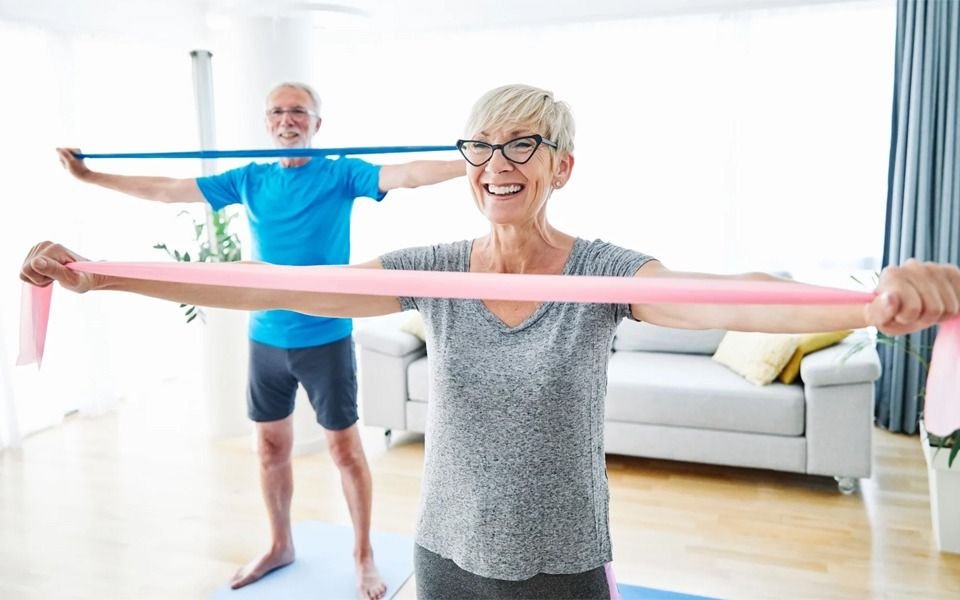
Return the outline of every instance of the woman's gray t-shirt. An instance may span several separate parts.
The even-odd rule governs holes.
[[[430,372],[425,461],[417,543],[479,576],[518,581],[540,573],[563,574],[585,572],[611,560],[608,520],[608,498],[603,439],[604,405],[610,347],[619,321],[630,316],[629,305],[545,302],[522,324],[509,328],[480,301],[401,297],[402,309],[418,309],[425,323]],[[604,242],[577,239],[563,271],[564,275],[632,277],[651,257]],[[384,268],[396,270],[469,272],[472,242],[467,241],[401,250],[380,257]]]

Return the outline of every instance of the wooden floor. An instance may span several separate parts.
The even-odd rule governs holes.
[[[174,419],[176,401],[154,399],[125,404],[118,412],[98,417],[72,417],[63,425],[28,438],[21,449],[0,452],[0,596],[3,600],[53,598],[89,599],[204,598],[266,544],[266,526],[258,488],[255,456],[249,439],[211,441],[189,418]],[[608,458],[615,571],[620,581],[674,591],[731,598],[960,598],[960,556],[937,553],[931,535],[926,475],[918,439],[877,431],[874,438],[874,474],[853,497],[838,494],[832,479],[612,456]],[[375,484],[373,525],[375,529],[413,534],[423,449],[419,436],[401,436],[388,451],[384,446],[380,429],[363,431]],[[325,452],[295,458],[294,519],[350,523],[334,467]],[[413,586],[408,583],[396,597],[414,599]]]

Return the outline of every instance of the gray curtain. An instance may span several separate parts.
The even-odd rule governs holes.
[[[883,265],[900,264],[908,258],[960,264],[960,90],[960,0],[898,0],[892,130],[888,183],[886,231]],[[905,351],[905,340],[927,360],[935,332],[927,330],[899,339],[897,346],[879,345],[883,374],[877,389],[875,415],[878,424],[892,431],[915,433],[922,404],[922,392],[925,381],[925,367]]]

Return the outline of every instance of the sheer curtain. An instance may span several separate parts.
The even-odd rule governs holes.
[[[7,358],[5,344],[0,344],[0,450],[7,447],[14,447],[19,445],[22,436],[16,411],[12,386],[12,374],[11,363]],[[6,340],[3,319],[4,315],[0,314],[0,340]]]
[[[189,222],[175,216],[183,207],[152,205],[79,183],[60,168],[54,152],[56,146],[80,146],[87,150],[181,149],[196,146],[190,62],[187,51],[132,42],[54,33],[0,22],[0,76],[6,91],[0,98],[5,143],[0,148],[0,164],[4,164],[5,214],[0,223],[0,308],[2,315],[3,364],[0,371],[0,447],[16,444],[25,435],[58,423],[68,411],[95,414],[111,409],[120,398],[138,398],[164,381],[182,376],[192,356],[191,333],[174,305],[137,298],[95,294],[82,297],[56,290],[43,369],[10,366],[17,353],[20,284],[16,275],[29,246],[45,238],[65,243],[91,258],[158,260],[164,258],[150,247],[159,240],[176,243],[190,234]],[[93,169],[132,173],[195,174],[196,165],[115,164],[90,165]]]

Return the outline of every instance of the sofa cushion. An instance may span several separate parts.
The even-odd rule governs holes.
[[[714,360],[741,375],[748,381],[756,385],[761,386],[771,383],[788,363],[798,346],[799,340],[796,335],[730,331],[726,333],[716,352],[713,356]]]
[[[753,385],[705,355],[675,354],[640,352],[614,352],[610,359],[606,403],[606,420],[714,430],[736,431],[788,436],[804,435],[805,407],[803,386],[775,383],[762,387]]]
[[[618,327],[612,348],[617,351],[635,351],[704,354],[713,354],[716,350],[724,335],[724,330],[691,330],[657,326],[652,324],[625,319]]]
[[[428,358],[425,356],[411,362],[407,368],[407,391],[409,400],[420,402],[427,402],[428,398],[429,381]]]

